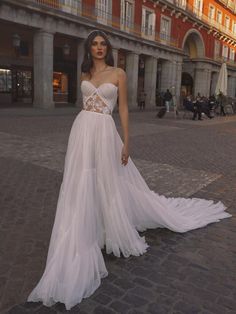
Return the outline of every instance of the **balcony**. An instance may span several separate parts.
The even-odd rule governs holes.
[[[206,15],[201,12],[198,8],[193,6],[188,3],[185,5],[184,11],[185,10],[184,14],[190,16],[192,16],[193,19],[198,19],[201,25],[201,22],[210,26],[210,28],[213,28],[219,32],[223,33],[236,40],[236,36],[234,32],[230,30],[226,27],[220,23],[210,18]],[[175,5],[179,7],[179,8],[183,8],[181,6],[184,2],[180,0],[175,0]],[[226,0],[224,1],[220,1],[223,3],[228,3],[228,7],[230,5],[233,5],[235,8],[235,3],[234,1],[230,1]]]
[[[228,0],[230,1],[226,1],[228,2],[227,5],[234,13],[236,8],[235,1],[230,0]]]
[[[37,3],[39,7],[44,8],[46,13],[48,8],[50,8],[56,11],[64,12],[73,16],[81,16],[89,19],[100,24],[106,25],[115,29],[122,32],[141,38],[166,45],[167,46],[178,47],[177,39],[165,35],[157,32],[151,27],[146,28],[125,19],[122,21],[119,16],[112,15],[107,12],[101,10],[97,11],[96,7],[90,5],[84,4],[82,0],[27,0],[28,3],[34,5]]]
[[[48,7],[69,13],[75,15],[81,15],[82,7],[82,0],[32,0],[28,2],[35,2],[43,6]]]
[[[213,59],[216,61],[221,63],[226,62],[226,64],[228,64],[230,66],[236,66],[236,61],[231,59],[227,57],[228,58],[221,56],[217,56]]]

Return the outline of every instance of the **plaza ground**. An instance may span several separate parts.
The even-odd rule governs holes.
[[[67,312],[64,305],[59,303],[49,309],[40,303],[26,303],[26,298],[38,281],[44,269],[49,241],[55,213],[58,194],[62,177],[64,159],[70,128],[77,113],[76,109],[68,108],[49,111],[32,109],[3,109],[0,113],[0,254],[0,313],[20,314],[25,313],[83,313],[105,314],[120,313],[136,314],[140,313],[163,314],[236,314],[236,204],[236,115],[200,121],[195,121],[179,118],[175,119],[170,115],[160,119],[155,118],[156,112],[134,112],[130,114],[131,156],[143,176],[152,190],[170,197],[196,197],[223,201],[233,217],[197,230],[182,234],[178,234],[165,229],[149,230],[143,233],[150,247],[147,253],[140,257],[119,258],[103,253],[109,274],[95,294]],[[119,132],[121,131],[118,116],[116,112],[114,116]]]

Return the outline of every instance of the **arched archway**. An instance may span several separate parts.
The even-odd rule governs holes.
[[[182,47],[187,56],[189,56],[190,59],[195,58],[204,57],[205,55],[205,47],[204,42],[202,36],[200,32],[194,29],[191,29],[186,33],[184,38]]]
[[[183,96],[192,95],[193,93],[193,80],[192,76],[188,73],[187,72],[183,72],[182,74],[181,85],[181,95]]]

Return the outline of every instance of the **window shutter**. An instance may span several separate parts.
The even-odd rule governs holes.
[[[112,19],[112,0],[106,0],[108,1],[107,5],[108,19],[110,22]]]
[[[125,0],[121,0],[121,10],[120,14],[121,18],[121,25],[124,25],[125,23]]]
[[[200,0],[200,6],[199,10],[200,8],[200,13],[204,12],[203,11],[203,2],[204,1]]]
[[[131,5],[127,0],[126,5],[126,24],[130,29],[131,25],[132,13],[131,9],[132,9]]]
[[[156,27],[155,28],[156,20],[156,14],[154,13],[152,13],[152,34],[150,34],[154,36],[155,35],[155,31]]]
[[[145,26],[146,22],[145,19],[146,15],[146,11],[145,8],[142,8],[142,32],[145,32]]]

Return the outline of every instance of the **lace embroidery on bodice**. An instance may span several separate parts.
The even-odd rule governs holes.
[[[98,113],[107,114],[112,114],[112,111],[116,105],[117,99],[117,93],[118,87],[115,85],[111,83],[104,83],[97,87],[95,86],[90,82],[86,80],[83,80],[81,84],[81,88],[83,97],[83,109],[87,111],[90,111]]]
[[[108,106],[107,105],[96,92],[89,97],[87,99],[84,103],[83,105],[83,109],[87,111],[91,111],[99,113],[107,114],[111,114],[112,113]]]

